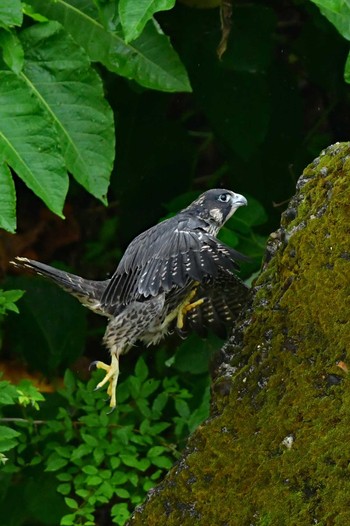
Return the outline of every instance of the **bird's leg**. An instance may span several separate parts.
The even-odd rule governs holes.
[[[97,384],[95,390],[97,390],[104,386],[108,381],[109,383],[107,390],[107,393],[110,398],[110,405],[112,412],[116,406],[116,389],[118,380],[119,372],[119,357],[113,352],[110,366],[100,361],[93,362],[97,369],[102,369],[106,371],[106,374],[102,381]]]
[[[196,294],[197,292],[197,287],[193,288],[185,299],[180,305],[177,311],[177,327],[178,329],[182,329],[184,325],[184,318],[186,314],[186,313],[200,305],[204,302],[204,298],[202,298],[192,303],[191,302],[191,301]]]

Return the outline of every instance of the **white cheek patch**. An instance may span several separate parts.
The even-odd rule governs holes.
[[[220,209],[216,208],[210,210],[210,215],[217,223],[221,224],[223,220],[223,215]]]

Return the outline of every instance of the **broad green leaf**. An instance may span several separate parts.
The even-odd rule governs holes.
[[[137,38],[142,32],[146,24],[153,16],[157,12],[171,9],[175,5],[175,0],[136,0],[120,0],[118,7],[120,19],[122,25],[126,43],[127,43]]]
[[[9,427],[0,425],[0,440],[3,440],[12,439],[16,437],[20,436],[20,433],[16,431]]]
[[[25,51],[26,59],[25,66],[22,76],[51,118],[57,132],[65,161],[68,170],[85,189],[104,202],[113,165],[115,147],[113,117],[112,111],[104,98],[102,83],[96,72],[92,69],[87,55],[72,39],[56,21],[47,23],[37,24],[22,32],[21,37]]]
[[[340,13],[344,7],[344,3],[346,6],[346,1],[342,0],[310,0],[314,3],[320,7],[326,8],[327,9],[336,13]]]
[[[33,95],[32,89],[20,78],[11,71],[0,71],[0,159],[5,160],[30,189],[38,195],[53,212],[63,217],[62,212],[64,202],[68,187],[68,178],[62,157],[58,147],[58,136],[52,125],[50,118]]]
[[[12,233],[14,233],[16,229],[16,196],[14,183],[10,171],[8,167],[4,162],[0,162],[0,186],[1,190],[0,195],[0,227]]]
[[[310,0],[318,6],[322,14],[334,25],[337,30],[345,39],[350,40],[350,6],[349,2],[345,2],[341,0]]]
[[[0,5],[0,26],[4,27],[21,26],[23,18],[21,2],[20,0],[1,0]]]
[[[0,47],[2,50],[2,55],[5,63],[14,73],[18,74],[22,70],[24,61],[24,55],[23,48],[19,39],[14,31],[9,30],[5,30],[0,28]]]
[[[187,74],[178,56],[172,47],[168,38],[159,32],[151,20],[146,26],[141,36],[130,45],[124,42],[120,23],[111,31],[107,30],[98,19],[98,14],[92,0],[72,0],[68,3],[62,0],[29,0],[30,4],[41,13],[49,18],[61,22],[64,27],[87,52],[91,60],[101,62],[110,70],[135,81],[148,88],[171,92],[182,91],[191,91]]]

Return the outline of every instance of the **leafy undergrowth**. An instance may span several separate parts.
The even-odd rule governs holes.
[[[95,371],[87,383],[77,380],[71,371],[67,370],[64,380],[64,388],[44,398],[29,381],[23,381],[17,387],[5,381],[0,381],[0,483],[3,489],[1,503],[3,525],[37,524],[88,525],[113,523],[121,526],[125,523],[134,507],[143,501],[147,491],[153,487],[177,459],[179,443],[208,415],[209,399],[209,388],[204,389],[202,400],[195,410],[191,407],[192,395],[176,376],[152,379],[144,359],[139,357],[133,373],[117,389],[118,407],[109,415],[105,392],[93,391],[102,373]],[[23,503],[20,507],[16,506],[19,497]]]

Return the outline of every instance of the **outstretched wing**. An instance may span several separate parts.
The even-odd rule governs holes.
[[[226,337],[227,328],[232,326],[241,311],[243,306],[248,302],[251,294],[251,289],[246,286],[237,276],[223,269],[219,269],[216,278],[210,279],[209,283],[199,286],[192,301],[195,302],[200,299],[204,299],[203,303],[188,312],[185,318],[185,327],[184,331],[179,331],[186,333],[188,329],[194,330],[201,336],[206,337],[208,328],[219,336]]]
[[[126,305],[132,301],[140,300],[169,291],[175,286],[182,288],[190,281],[197,281],[202,283],[205,278],[217,276],[219,267],[231,271],[238,266],[235,262],[241,255],[229,247],[221,243],[214,237],[204,231],[201,219],[190,216],[185,216],[180,214],[151,228],[134,239],[127,249],[102,298],[102,305],[107,308],[119,304]]]

